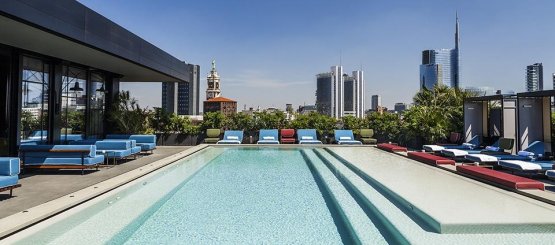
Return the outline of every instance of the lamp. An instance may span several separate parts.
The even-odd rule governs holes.
[[[72,91],[80,92],[83,91],[83,90],[84,89],[79,86],[79,82],[75,82],[74,86],[71,88],[69,89]]]
[[[103,85],[99,88],[95,90],[98,92],[106,92],[106,90],[104,86],[104,84],[101,84]]]

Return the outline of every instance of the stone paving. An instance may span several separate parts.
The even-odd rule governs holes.
[[[115,166],[110,165],[101,167],[98,171],[94,170],[87,170],[84,175],[81,175],[81,170],[63,170],[59,171],[51,170],[38,170],[20,175],[20,183],[22,187],[14,189],[13,197],[9,198],[9,192],[4,192],[0,193],[0,219],[16,213],[58,198],[114,177],[129,171],[143,166],[190,148],[185,146],[158,146],[153,154],[145,154],[136,159],[131,159],[127,161],[121,161]]]

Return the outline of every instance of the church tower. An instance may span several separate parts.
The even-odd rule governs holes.
[[[213,60],[212,63],[212,68],[208,76],[207,77],[207,81],[206,100],[208,100],[216,97],[220,97],[221,93],[220,86],[220,77],[217,72],[216,69],[215,64],[215,60]]]

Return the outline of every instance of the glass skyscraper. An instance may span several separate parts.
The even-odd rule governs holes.
[[[530,92],[543,90],[543,67],[542,63],[537,63],[527,66],[526,73],[526,91]]]
[[[458,88],[460,85],[460,70],[459,47],[459,26],[458,15],[456,18],[455,45],[455,49],[449,49],[425,50],[422,53],[422,63],[420,66],[420,87],[430,89],[437,84],[443,84],[452,87]]]

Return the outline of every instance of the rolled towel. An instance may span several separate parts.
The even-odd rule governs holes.
[[[272,136],[265,136],[264,135],[263,140],[274,140],[276,139]]]
[[[302,136],[301,139],[304,140],[313,140],[313,137],[311,136]]]
[[[351,137],[343,136],[344,137],[339,137],[340,140],[351,140]]]
[[[237,136],[227,136],[227,139],[230,140],[237,140],[240,138]]]
[[[467,147],[465,148],[471,149],[475,148],[475,145],[470,143],[463,143],[462,146]]]
[[[490,151],[500,151],[500,147],[491,146],[487,146],[485,149],[485,150]]]
[[[533,152],[523,151],[519,151],[518,154],[519,156],[528,157],[533,157],[535,154]]]

